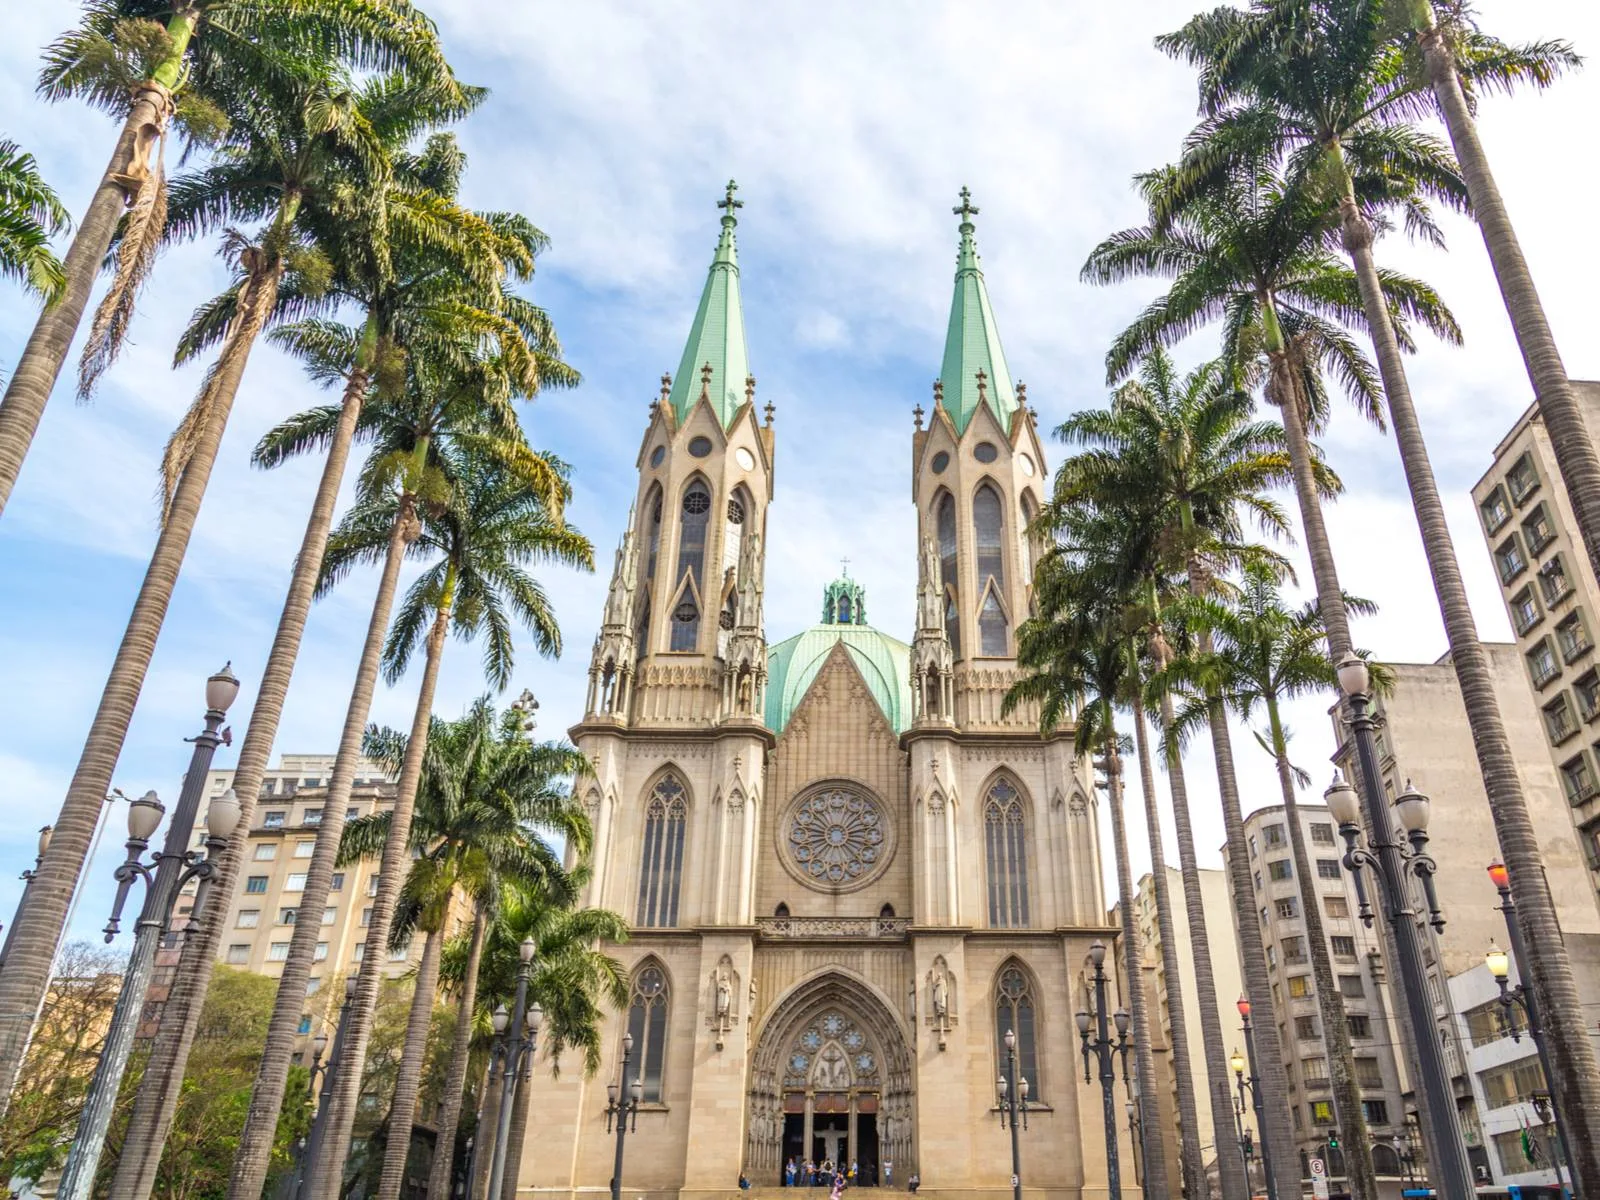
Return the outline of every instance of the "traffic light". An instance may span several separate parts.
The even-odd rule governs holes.
[[[1327,1141],[1327,1146],[1330,1151],[1340,1149],[1340,1144],[1337,1135],[1330,1135]]]

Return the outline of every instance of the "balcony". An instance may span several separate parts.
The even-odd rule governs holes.
[[[909,918],[869,917],[771,917],[757,919],[758,936],[764,940],[818,940],[867,939],[883,941],[905,941],[911,923]]]

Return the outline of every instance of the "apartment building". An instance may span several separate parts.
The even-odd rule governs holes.
[[[1237,920],[1259,920],[1268,964],[1274,1013],[1286,1059],[1291,1115],[1303,1177],[1309,1177],[1309,1158],[1324,1156],[1336,1185],[1343,1172],[1343,1151],[1327,1147],[1336,1124],[1323,1026],[1313,981],[1305,920],[1284,807],[1272,806],[1249,813],[1244,824],[1256,905],[1253,913],[1239,913],[1230,889],[1227,897]],[[1312,868],[1330,957],[1345,1008],[1364,1113],[1372,1139],[1374,1167],[1380,1176],[1398,1178],[1402,1172],[1397,1147],[1407,1132],[1406,1078],[1398,1027],[1378,935],[1359,920],[1359,903],[1350,874],[1340,865],[1343,847],[1327,807],[1308,803],[1297,807]]]
[[[1559,773],[1563,796],[1584,853],[1591,899],[1600,883],[1600,680],[1595,649],[1596,620],[1600,615],[1600,589],[1581,541],[1548,434],[1534,406],[1528,409],[1494,450],[1493,465],[1471,491],[1516,638],[1519,666],[1539,712],[1541,750]],[[1591,429],[1600,429],[1600,382],[1572,382]]]
[[[1189,1069],[1197,1091],[1198,1135],[1208,1169],[1213,1166],[1217,1152],[1238,1153],[1235,1127],[1215,1130],[1208,1095],[1208,1068],[1200,1021],[1200,1006],[1195,978],[1195,956],[1179,869],[1164,866],[1172,913],[1175,948],[1188,1038]],[[1198,872],[1203,905],[1209,916],[1206,926],[1220,1022],[1228,1051],[1243,1045],[1237,1002],[1243,987],[1235,924],[1222,915],[1230,911],[1228,879],[1224,871],[1203,869]],[[1146,873],[1139,881],[1135,904],[1136,919],[1154,982],[1153,993],[1162,1043],[1171,1046],[1171,1001],[1155,898],[1154,876]],[[1224,1072],[1224,1083],[1231,1091],[1234,1081],[1220,1062],[1212,1070]],[[1167,1082],[1176,1107],[1176,1075]],[[1254,1119],[1247,1115],[1245,1124],[1253,1129]]]

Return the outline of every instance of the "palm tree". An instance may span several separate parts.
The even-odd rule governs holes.
[[[435,453],[440,463],[431,474],[445,486],[431,504],[418,508],[416,491],[396,487],[356,504],[330,541],[323,577],[331,584],[360,562],[389,556],[397,528],[415,528],[408,549],[412,557],[437,558],[409,589],[394,620],[383,654],[386,676],[398,680],[419,648],[424,653],[424,670],[380,868],[367,939],[372,945],[385,945],[409,858],[410,825],[428,737],[430,713],[446,636],[452,630],[465,641],[483,635],[485,676],[500,690],[509,682],[513,664],[513,627],[520,622],[531,634],[537,651],[548,657],[560,654],[560,630],[541,585],[524,569],[531,562],[551,562],[593,570],[593,546],[548,503],[541,479],[531,482],[520,466],[492,453],[491,439],[463,437],[454,445],[421,438],[419,454]],[[345,1065],[332,1100],[322,1163],[315,1165],[320,1200],[336,1200],[375,1003],[381,955],[364,958],[346,1035]],[[534,456],[563,475],[566,469],[544,456]]]
[[[406,946],[417,929],[426,935],[389,1117],[389,1133],[378,1194],[381,1200],[396,1200],[403,1179],[437,989],[441,951],[458,896],[469,896],[474,914],[468,972],[463,982],[462,1012],[472,1012],[477,970],[470,960],[481,955],[488,924],[503,889],[515,886],[556,906],[570,907],[577,895],[572,878],[541,834],[557,834],[579,855],[586,853],[593,837],[588,817],[560,778],[584,773],[588,761],[570,745],[530,743],[523,734],[521,713],[510,711],[499,719],[485,697],[460,721],[433,720],[411,830],[414,860],[400,896],[389,938],[391,949]],[[470,1020],[458,1022],[437,1131],[435,1175],[442,1161],[445,1189],[436,1195],[448,1195],[449,1168],[469,1050]],[[357,819],[344,829],[340,863],[380,856],[392,822],[386,811]],[[369,730],[365,753],[397,776],[403,768],[407,739],[394,730]]]
[[[1081,527],[1064,509],[1057,529],[1058,547],[1042,560],[1034,575],[1039,615],[1024,622],[1018,634],[1018,664],[1024,675],[1008,692],[1003,706],[1007,714],[1022,702],[1039,703],[1041,732],[1051,733],[1070,720],[1074,725],[1075,750],[1081,755],[1099,755],[1095,765],[1105,771],[1117,869],[1124,958],[1137,1074],[1146,1192],[1153,1196],[1168,1196],[1163,1123],[1159,1113],[1150,1020],[1144,983],[1142,938],[1134,917],[1134,891],[1126,840],[1121,740],[1115,725],[1115,707],[1136,696],[1136,618],[1130,619],[1115,567],[1096,555],[1096,529]],[[1114,1128],[1107,1128],[1108,1141],[1116,1136]]]
[[[1307,786],[1310,777],[1291,764],[1281,708],[1286,701],[1338,691],[1336,676],[1325,649],[1326,634],[1316,602],[1294,611],[1283,605],[1277,573],[1260,563],[1245,568],[1237,595],[1227,604],[1212,598],[1197,599],[1183,608],[1178,619],[1213,635],[1212,653],[1178,658],[1168,667],[1166,683],[1195,695],[1167,728],[1167,738],[1178,744],[1206,719],[1205,695],[1219,695],[1247,723],[1263,710],[1267,720],[1266,735],[1256,735],[1275,760],[1298,884],[1333,1099],[1346,1152],[1346,1169],[1353,1195],[1376,1182],[1371,1163],[1370,1145],[1341,989],[1334,975],[1312,865],[1298,813],[1296,785]],[[1344,610],[1362,616],[1375,614],[1376,605],[1347,595],[1342,597]],[[1375,665],[1374,678],[1389,679],[1389,673]]]
[[[1484,70],[1484,60],[1505,60],[1507,48],[1477,31],[1464,5],[1452,4],[1441,11],[1430,1],[1406,5],[1404,11],[1413,19],[1426,73],[1437,108],[1450,138],[1524,362],[1592,565],[1600,572],[1600,458],[1573,392],[1541,302],[1478,133],[1474,117],[1479,94],[1520,81],[1546,87],[1564,70],[1578,66],[1582,60],[1565,40],[1510,49],[1514,59],[1497,72]],[[1470,66],[1465,72],[1457,68],[1464,59]]]
[[[1082,447],[1058,472],[1052,501],[1061,510],[1082,503],[1139,514],[1170,573],[1183,575],[1191,595],[1213,595],[1228,570],[1272,555],[1245,537],[1244,515],[1269,534],[1286,535],[1287,519],[1265,490],[1286,483],[1291,473],[1281,428],[1251,419],[1251,400],[1219,362],[1208,363],[1180,380],[1165,353],[1156,350],[1140,361],[1138,378],[1115,391],[1111,408],[1076,413],[1057,430],[1063,441]],[[1254,912],[1253,890],[1243,832],[1243,818],[1226,714],[1220,697],[1210,697],[1208,721],[1215,755],[1236,911]],[[1268,1138],[1274,1146],[1290,1147],[1287,1087],[1275,1021],[1263,1022],[1258,1031]],[[1274,1012],[1259,926],[1251,920],[1238,921],[1246,989],[1257,1012]],[[1289,1178],[1290,1156],[1280,1152],[1273,1161],[1282,1195],[1298,1182]],[[1317,461],[1317,485],[1330,492],[1338,483]],[[1185,896],[1192,912],[1196,899]]]
[[[209,143],[227,124],[224,101],[274,86],[308,62],[344,61],[361,71],[403,70],[445,94],[456,88],[431,23],[406,0],[85,0],[82,22],[47,48],[38,91],[48,99],[81,98],[122,121],[112,154],[65,257],[63,294],[41,313],[0,405],[0,509],[2,513],[83,315],[98,272],[120,224],[124,234],[112,283],[94,323],[103,331],[126,327],[139,287],[150,268],[163,231],[165,203],[164,149],[170,125],[193,144]],[[16,1069],[0,1044],[0,1090],[6,1090]]]
[[[1543,866],[1543,859],[1499,708],[1487,659],[1478,637],[1373,255],[1376,225],[1352,185],[1351,161],[1380,166],[1432,198],[1464,205],[1465,189],[1445,147],[1411,127],[1425,83],[1404,69],[1405,52],[1388,33],[1383,0],[1258,0],[1248,12],[1221,9],[1164,40],[1168,47],[1199,64],[1207,121],[1192,139],[1189,156],[1199,176],[1211,161],[1265,154],[1283,162],[1290,177],[1332,178],[1343,240],[1353,262],[1404,470],[1503,855],[1511,875],[1515,901],[1530,949],[1528,976],[1536,996],[1552,1016],[1553,1091],[1571,1121],[1572,1139],[1582,1150],[1573,1172],[1592,1190],[1600,1191],[1600,1066],[1580,1015],[1579,996]],[[1566,62],[1561,50],[1536,46],[1522,52],[1483,39],[1480,57],[1458,61],[1458,74],[1505,87],[1546,78]]]
[[[0,276],[9,276],[50,304],[56,300],[66,285],[61,263],[49,249],[49,237],[70,227],[70,218],[56,194],[43,179],[32,156],[8,139],[0,139]]]

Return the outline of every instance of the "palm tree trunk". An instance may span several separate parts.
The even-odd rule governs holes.
[[[1146,720],[1142,705],[1134,705],[1136,745],[1152,864],[1151,868],[1167,997],[1167,1006],[1180,1126],[1180,1164],[1183,1177],[1183,1195],[1199,1200],[1210,1197],[1198,1127],[1198,1110],[1190,1056],[1183,989],[1166,874],[1160,817]]]
[[[499,1104],[501,1092],[500,1080],[493,1068],[491,1051],[491,1062],[487,1064],[480,1094],[482,1099],[478,1123],[474,1133],[473,1171],[469,1184],[471,1200],[484,1200],[489,1184],[498,1123]],[[429,1200],[441,1200],[438,1196]]]
[[[1243,816],[1226,713],[1221,699],[1212,697],[1208,703],[1208,720],[1216,766],[1244,983],[1253,1013],[1258,1076],[1264,1128],[1260,1132],[1268,1147],[1275,1194],[1281,1198],[1300,1195],[1299,1162],[1289,1118],[1290,1103],[1279,1028],[1268,975],[1243,827]],[[1189,589],[1195,596],[1205,596],[1210,576],[1205,564],[1192,556],[1187,564]],[[1203,630],[1198,641],[1202,655],[1215,652],[1212,636]]]
[[[214,894],[232,895],[253,820],[253,814],[269,759],[313,598],[347,460],[367,388],[368,368],[362,365],[351,375],[286,596],[280,619],[240,751],[233,782],[243,811],[237,830],[221,859]],[[119,1159],[110,1200],[146,1200],[152,1192],[166,1136],[175,1113],[184,1074],[222,936],[226,906],[217,905],[188,931],[172,989],[129,1120],[128,1148]]]
[[[347,1032],[346,1058],[335,1086],[321,1162],[316,1165],[316,1191],[306,1200],[339,1200],[344,1161],[347,1155],[380,985],[394,907],[411,862],[410,841],[411,819],[430,728],[431,715],[453,595],[453,574],[449,574],[426,645],[426,660],[412,726],[403,762],[389,832],[384,847],[366,940],[369,951],[363,957]]]
[[[138,87],[112,154],[63,262],[66,285],[60,297],[41,312],[0,404],[0,514],[4,510],[73,341],[124,209],[130,199],[129,177],[136,172],[136,157],[149,154],[153,147],[150,131],[160,131],[174,107],[168,87],[152,79]],[[177,53],[180,59],[187,43],[189,27],[185,24]],[[0,1075],[9,1084],[13,1071]]]
[[[475,906],[473,930],[459,998],[458,1010],[450,1057],[439,1114],[436,1122],[437,1134],[434,1160],[431,1168],[427,1194],[430,1200],[451,1200],[451,1186],[454,1176],[454,1153],[470,1056],[478,978],[488,926],[487,913],[480,901]]]
[[[1121,758],[1116,746],[1116,735],[1107,704],[1106,757],[1110,811],[1117,869],[1124,957],[1137,1077],[1139,1081],[1138,1098],[1143,1149],[1144,1193],[1151,1196],[1168,1196],[1164,1131],[1158,1103],[1154,1056],[1143,976],[1143,947],[1133,913],[1134,895],[1127,847]]]
[[[1353,262],[1389,404],[1390,414],[1475,746],[1503,860],[1508,867],[1519,921],[1529,948],[1527,978],[1544,1013],[1549,1014],[1547,1035],[1557,1078],[1549,1081],[1557,1103],[1563,1105],[1575,1156],[1574,1171],[1581,1190],[1600,1196],[1600,1069],[1583,1020],[1583,1010],[1545,872],[1537,838],[1501,716],[1493,682],[1475,626],[1373,258],[1371,231],[1350,194],[1347,174],[1341,209],[1344,240]]]
[[[392,525],[384,563],[331,775],[297,920],[275,998],[274,1007],[230,1181],[229,1200],[257,1200],[266,1181],[290,1067],[295,1052],[307,983],[321,932],[320,919],[330,892],[354,778],[360,764],[362,741],[380,669],[382,652],[406,549],[419,532],[409,505],[404,505]]]
[[[1229,1055],[1222,1033],[1220,1012],[1209,945],[1206,914],[1188,804],[1186,781],[1180,755],[1173,749],[1166,756],[1189,935],[1196,979],[1196,990],[1207,1071],[1208,1088],[1222,1195],[1222,1200],[1247,1200],[1250,1191],[1242,1160],[1222,1146],[1233,1124],[1233,1101],[1225,1066]],[[1176,722],[1170,695],[1161,695],[1162,725],[1168,729]]]
[[[1269,696],[1266,701],[1271,739],[1291,846],[1323,1035],[1332,1094],[1343,1141],[1348,1190],[1354,1200],[1378,1200],[1378,1184],[1371,1156],[1371,1143],[1360,1096],[1343,995],[1334,976],[1317,890],[1298,810],[1295,784],[1276,698]]]
[[[532,1058],[526,1064],[524,1077],[519,1079],[513,1101],[513,1113],[507,1138],[504,1176],[501,1195],[497,1200],[515,1200],[520,1177],[520,1168],[531,1106],[532,1082]]]
[[[441,930],[428,930],[419,966],[388,1121],[389,1131],[376,1200],[398,1200],[404,1184],[418,1097],[438,983],[440,953],[444,938]]]
[[[190,456],[180,476],[112,667],[47,851],[29,888],[29,901],[15,920],[12,943],[0,981],[0,1116],[8,1102],[46,989],[71,899],[81,875],[180,570],[249,353],[275,300],[279,274],[270,264],[249,277],[238,315],[205,387],[210,396]]]

